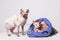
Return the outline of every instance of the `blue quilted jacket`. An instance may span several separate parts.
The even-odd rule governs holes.
[[[35,20],[38,21],[44,21],[48,26],[47,30],[42,32],[36,32],[32,29],[34,29],[34,25],[32,23],[30,26],[28,30],[27,35],[29,37],[47,37],[51,34],[52,30],[52,26],[50,22],[47,18],[42,18]]]

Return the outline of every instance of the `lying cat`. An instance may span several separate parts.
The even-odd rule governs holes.
[[[48,26],[47,23],[46,25],[44,21],[38,21],[40,22],[33,21],[34,29],[35,32],[42,32],[46,30],[47,30]]]

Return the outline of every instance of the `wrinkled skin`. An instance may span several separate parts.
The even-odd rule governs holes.
[[[24,12],[21,8],[20,10],[20,15],[22,15],[22,17],[23,17],[25,21],[22,22],[21,25],[16,25],[15,22],[12,22],[12,26],[9,22],[10,21],[6,22],[6,29],[9,37],[10,35],[11,37],[11,33],[15,33],[13,32],[15,28],[17,28],[17,32],[16,35],[19,36],[19,27],[21,26],[23,36],[24,34],[24,25],[25,25],[28,18],[29,9],[28,8],[26,12]],[[18,22],[18,18],[14,20],[16,20],[16,22]],[[21,20],[23,20],[22,18]],[[11,20],[12,20],[12,19],[11,18]]]

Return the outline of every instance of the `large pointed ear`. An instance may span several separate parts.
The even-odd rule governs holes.
[[[21,9],[20,10],[21,12],[25,12]]]
[[[36,21],[32,21],[33,25],[35,22]]]
[[[29,9],[27,9],[26,13],[29,13]]]
[[[20,10],[20,14],[24,15],[21,13],[24,12],[21,8]]]

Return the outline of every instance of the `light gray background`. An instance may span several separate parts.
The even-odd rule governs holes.
[[[60,17],[59,19],[60,15],[59,16],[60,12],[60,0],[0,0],[0,40],[39,40],[37,39],[42,40],[59,40],[60,36]],[[58,34],[51,37],[45,38],[31,38],[27,37],[27,35],[19,37],[14,36],[8,37],[6,33],[3,31],[5,31],[4,20],[15,14],[19,13],[19,9],[22,9],[20,8],[25,9],[29,9],[30,10],[29,15],[27,22],[27,24],[25,26],[25,30],[27,30],[29,26],[32,22],[32,20],[36,20],[36,19],[45,17],[49,19],[53,26],[58,32]]]

